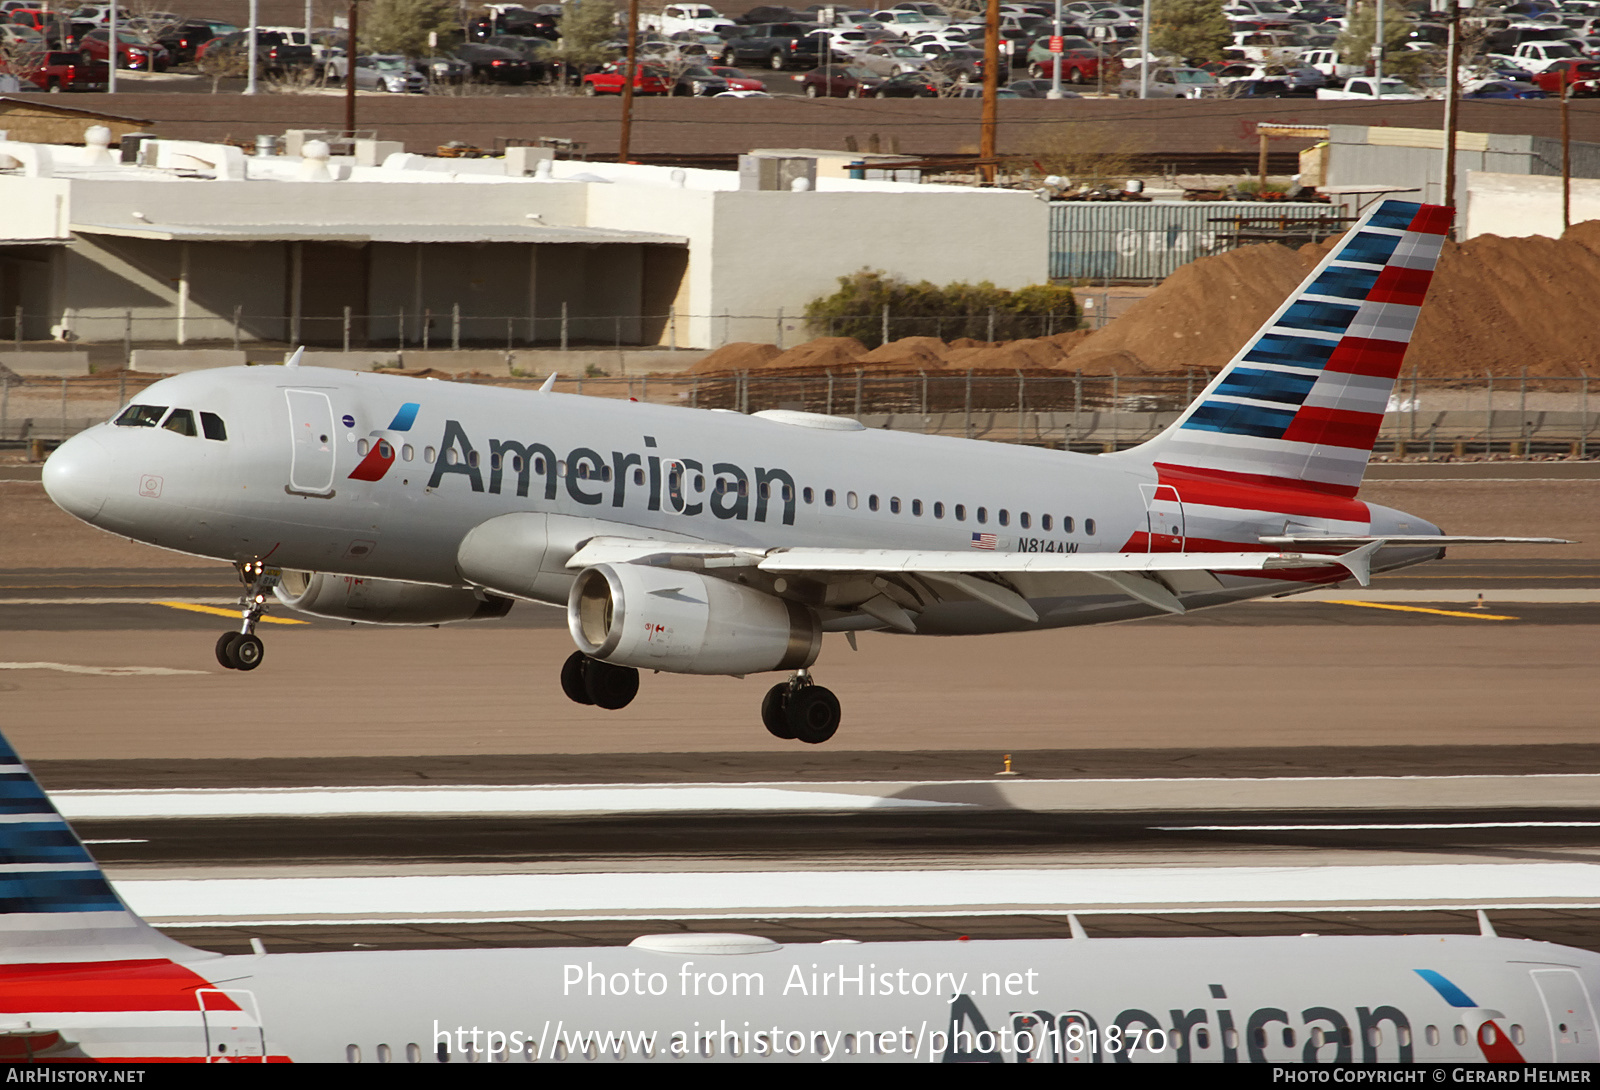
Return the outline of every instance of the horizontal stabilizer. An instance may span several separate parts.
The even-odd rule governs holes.
[[[1451,535],[1397,535],[1363,536],[1287,535],[1270,535],[1257,538],[1264,545],[1284,547],[1303,547],[1326,546],[1359,547],[1377,543],[1385,547],[1416,547],[1506,544],[1576,544],[1572,540],[1544,537],[1506,537]]]

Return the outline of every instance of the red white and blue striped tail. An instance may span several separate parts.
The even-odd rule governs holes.
[[[73,963],[155,958],[189,960],[211,956],[165,937],[128,909],[109,884],[103,872],[4,737],[0,735],[0,966],[47,963]],[[0,969],[0,993],[7,977]],[[10,1009],[0,1000],[0,1013]]]
[[[1258,484],[1353,496],[1360,484],[1451,221],[1449,208],[1386,199],[1361,219],[1175,423],[1155,439],[1122,454],[1161,466]]]

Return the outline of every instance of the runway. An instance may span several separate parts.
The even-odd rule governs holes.
[[[225,952],[366,948],[617,944],[661,930],[745,931],[783,940],[1061,937],[1073,913],[1092,935],[1476,933],[1480,907],[1502,933],[1600,950],[1600,680],[1593,655],[1600,616],[1600,555],[1590,547],[1509,557],[1478,550],[1375,580],[1372,586],[1102,628],[951,641],[863,635],[858,653],[830,636],[817,672],[846,705],[841,734],[823,748],[780,742],[761,730],[754,708],[770,679],[648,677],[636,705],[612,715],[565,701],[554,672],[571,647],[562,611],[522,604],[497,625],[378,630],[274,612],[285,623],[263,628],[268,659],[251,675],[220,670],[210,649],[239,591],[231,572],[109,540],[92,564],[47,541],[6,555],[47,556],[63,565],[0,570],[0,693],[7,731],[131,903],[185,942]],[[1567,496],[1587,527],[1592,467],[1373,467],[1373,498],[1432,516],[1416,496],[1451,496],[1454,532],[1566,533],[1562,510],[1538,525],[1467,524],[1481,496]]]

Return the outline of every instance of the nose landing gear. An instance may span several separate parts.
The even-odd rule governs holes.
[[[218,639],[215,649],[217,660],[224,668],[249,671],[260,665],[264,657],[264,646],[262,641],[253,631],[265,612],[267,595],[281,580],[281,569],[265,566],[260,560],[238,565],[240,577],[247,588],[241,600],[241,626],[239,631],[225,633]]]
[[[840,702],[831,691],[815,684],[807,669],[800,669],[788,680],[769,689],[761,705],[762,721],[769,733],[781,739],[802,741],[808,744],[819,744],[830,739],[837,731],[841,718]]]

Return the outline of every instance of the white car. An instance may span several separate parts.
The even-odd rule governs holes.
[[[942,29],[947,24],[948,20],[935,21],[918,12],[887,9],[872,13],[872,19],[882,24],[889,32],[908,38]]]

